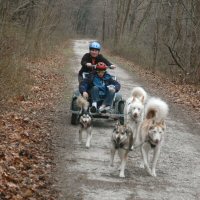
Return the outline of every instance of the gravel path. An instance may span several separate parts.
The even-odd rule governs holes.
[[[115,156],[115,167],[109,167],[110,149],[110,141],[111,135],[114,125],[114,121],[101,119],[95,119],[94,123],[92,143],[90,149],[85,149],[85,137],[82,145],[78,145],[78,126],[74,126],[70,125],[70,99],[73,90],[77,88],[77,73],[80,67],[80,60],[82,56],[88,49],[88,40],[75,40],[73,44],[74,46],[74,54],[70,62],[70,66],[66,66],[66,80],[72,92],[66,91],[63,96],[63,100],[57,110],[55,118],[55,134],[54,141],[56,153],[55,159],[56,163],[56,173],[55,184],[60,193],[59,200],[73,199],[96,200],[135,200],[159,200],[163,199],[176,200],[195,200],[200,199],[200,145],[199,124],[192,124],[192,114],[186,121],[182,111],[170,104],[170,113],[167,119],[167,131],[165,141],[157,167],[157,178],[151,177],[144,170],[139,167],[141,159],[139,148],[135,152],[130,152],[128,162],[125,173],[126,178],[119,178],[119,173],[117,169],[120,160]],[[133,86],[143,86],[149,93],[153,90],[137,77],[119,66],[115,70],[109,71],[113,74],[117,75],[122,87],[120,91],[125,99],[128,97]]]

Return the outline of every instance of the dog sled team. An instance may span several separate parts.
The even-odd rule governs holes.
[[[111,158],[110,165],[113,166],[113,162],[115,153],[117,150],[121,161],[120,168],[120,177],[125,177],[125,173],[124,173],[129,151],[134,151],[136,147],[140,148],[144,167],[150,176],[156,176],[156,166],[164,139],[166,128],[165,120],[168,114],[168,105],[162,100],[158,98],[152,97],[148,98],[147,94],[143,88],[139,87],[135,87],[132,91],[132,95],[126,101],[124,109],[124,117],[125,119],[124,124],[120,124],[120,122],[117,122],[113,131],[111,138]],[[77,100],[78,105],[82,108],[80,120],[79,139],[80,143],[82,139],[82,132],[85,130],[87,134],[86,147],[89,148],[92,136],[92,119],[87,111],[89,103],[81,95]],[[152,162],[150,159],[150,151],[154,152],[153,155]]]
[[[134,87],[130,97],[126,100],[123,112],[124,116],[124,123],[117,122],[111,136],[111,154],[110,165],[113,166],[115,153],[117,150],[121,161],[119,169],[120,171],[119,177],[125,177],[125,169],[129,151],[134,152],[136,148],[140,148],[142,157],[143,165],[149,175],[156,177],[156,166],[164,139],[164,137],[166,130],[166,126],[165,121],[168,114],[168,106],[164,101],[159,98],[148,96],[146,91],[141,87]],[[79,122],[80,122],[79,137],[79,142],[82,143],[82,136],[83,132],[87,132],[86,147],[90,148],[92,136],[92,116],[89,114],[96,112],[98,108],[100,112],[110,109],[112,101],[116,92],[120,90],[120,84],[116,81],[112,80],[111,76],[105,72],[106,70],[105,66],[101,62],[105,61],[107,65],[114,66],[103,57],[99,57],[100,43],[94,42],[89,45],[90,54],[84,55],[81,62],[82,66],[83,66],[79,74],[79,90],[81,94],[77,99],[77,105],[80,109]],[[90,61],[91,57],[97,59],[101,63],[98,68],[97,74],[95,73],[92,80],[88,81],[81,80],[80,73],[86,69],[88,70],[91,65]],[[96,93],[104,92],[106,97],[102,105],[98,106],[97,101],[88,103],[88,96],[87,89],[91,84],[100,86],[101,91],[96,91],[96,86],[94,92],[93,89],[90,95],[95,99],[100,98]],[[90,103],[92,103],[92,110],[88,111]],[[153,152],[153,156],[151,160],[150,152]]]

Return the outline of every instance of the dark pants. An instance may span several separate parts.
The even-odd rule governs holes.
[[[78,75],[78,79],[79,85],[81,83],[83,79],[82,75]]]
[[[103,99],[103,104],[107,106],[111,106],[112,103],[115,95],[115,92],[110,92],[112,91],[107,90],[105,97],[103,98],[104,100]],[[102,100],[102,98],[99,94],[99,88],[95,86],[91,89],[91,94],[92,102],[98,102]]]

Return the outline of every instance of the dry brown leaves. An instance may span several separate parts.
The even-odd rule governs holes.
[[[64,86],[64,74],[58,73],[60,68],[64,67],[64,56],[61,54],[57,54],[43,60],[31,61],[26,59],[27,68],[30,73],[33,84],[30,88],[30,94],[23,95],[13,98],[9,101],[4,103],[7,108],[0,116],[0,200],[23,200],[28,199],[33,200],[46,199],[51,200],[56,199],[52,185],[50,176],[53,165],[51,151],[51,129],[53,125],[53,117],[55,110],[56,102],[58,102],[60,97],[61,91]]]
[[[149,81],[149,84],[156,86],[156,88],[160,90],[161,93],[165,94],[173,103],[186,105],[193,108],[198,112],[200,112],[200,91],[196,86],[192,85],[188,85],[186,84],[182,85],[176,84],[172,82],[167,78],[162,77],[164,76],[154,74],[150,72],[146,71],[140,71],[140,76],[151,81]],[[152,78],[153,76],[153,80]]]

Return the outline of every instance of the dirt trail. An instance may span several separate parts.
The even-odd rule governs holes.
[[[161,155],[157,167],[157,178],[148,176],[144,169],[139,168],[141,158],[139,149],[130,153],[127,167],[125,173],[126,179],[119,178],[119,173],[117,169],[119,160],[117,156],[115,158],[115,167],[109,167],[110,149],[110,138],[114,126],[114,122],[109,120],[99,119],[94,120],[94,125],[92,142],[90,150],[85,148],[85,143],[78,145],[78,126],[74,126],[70,125],[70,120],[71,114],[69,108],[70,99],[73,89],[77,88],[77,72],[80,67],[79,63],[82,56],[88,49],[88,40],[76,40],[74,43],[74,55],[71,61],[70,67],[66,68],[66,77],[69,81],[71,92],[66,92],[63,98],[63,101],[57,110],[55,120],[55,137],[54,141],[56,153],[56,163],[57,163],[55,184],[60,193],[59,200],[73,199],[96,200],[119,200],[128,199],[146,200],[144,199],[153,200],[169,199],[172,200],[195,200],[200,199],[200,192],[199,188],[200,182],[200,135],[196,134],[199,130],[199,124],[188,125],[188,121],[185,121],[180,111],[176,112],[176,108],[171,109],[167,122],[167,132],[164,145],[161,151]],[[121,92],[124,98],[128,97],[133,86],[140,85],[144,86],[147,91],[152,91],[146,84],[133,75],[118,66],[116,70],[110,71],[113,74],[117,75],[122,87]],[[188,118],[192,119],[192,115]],[[69,74],[70,69],[72,72]]]

